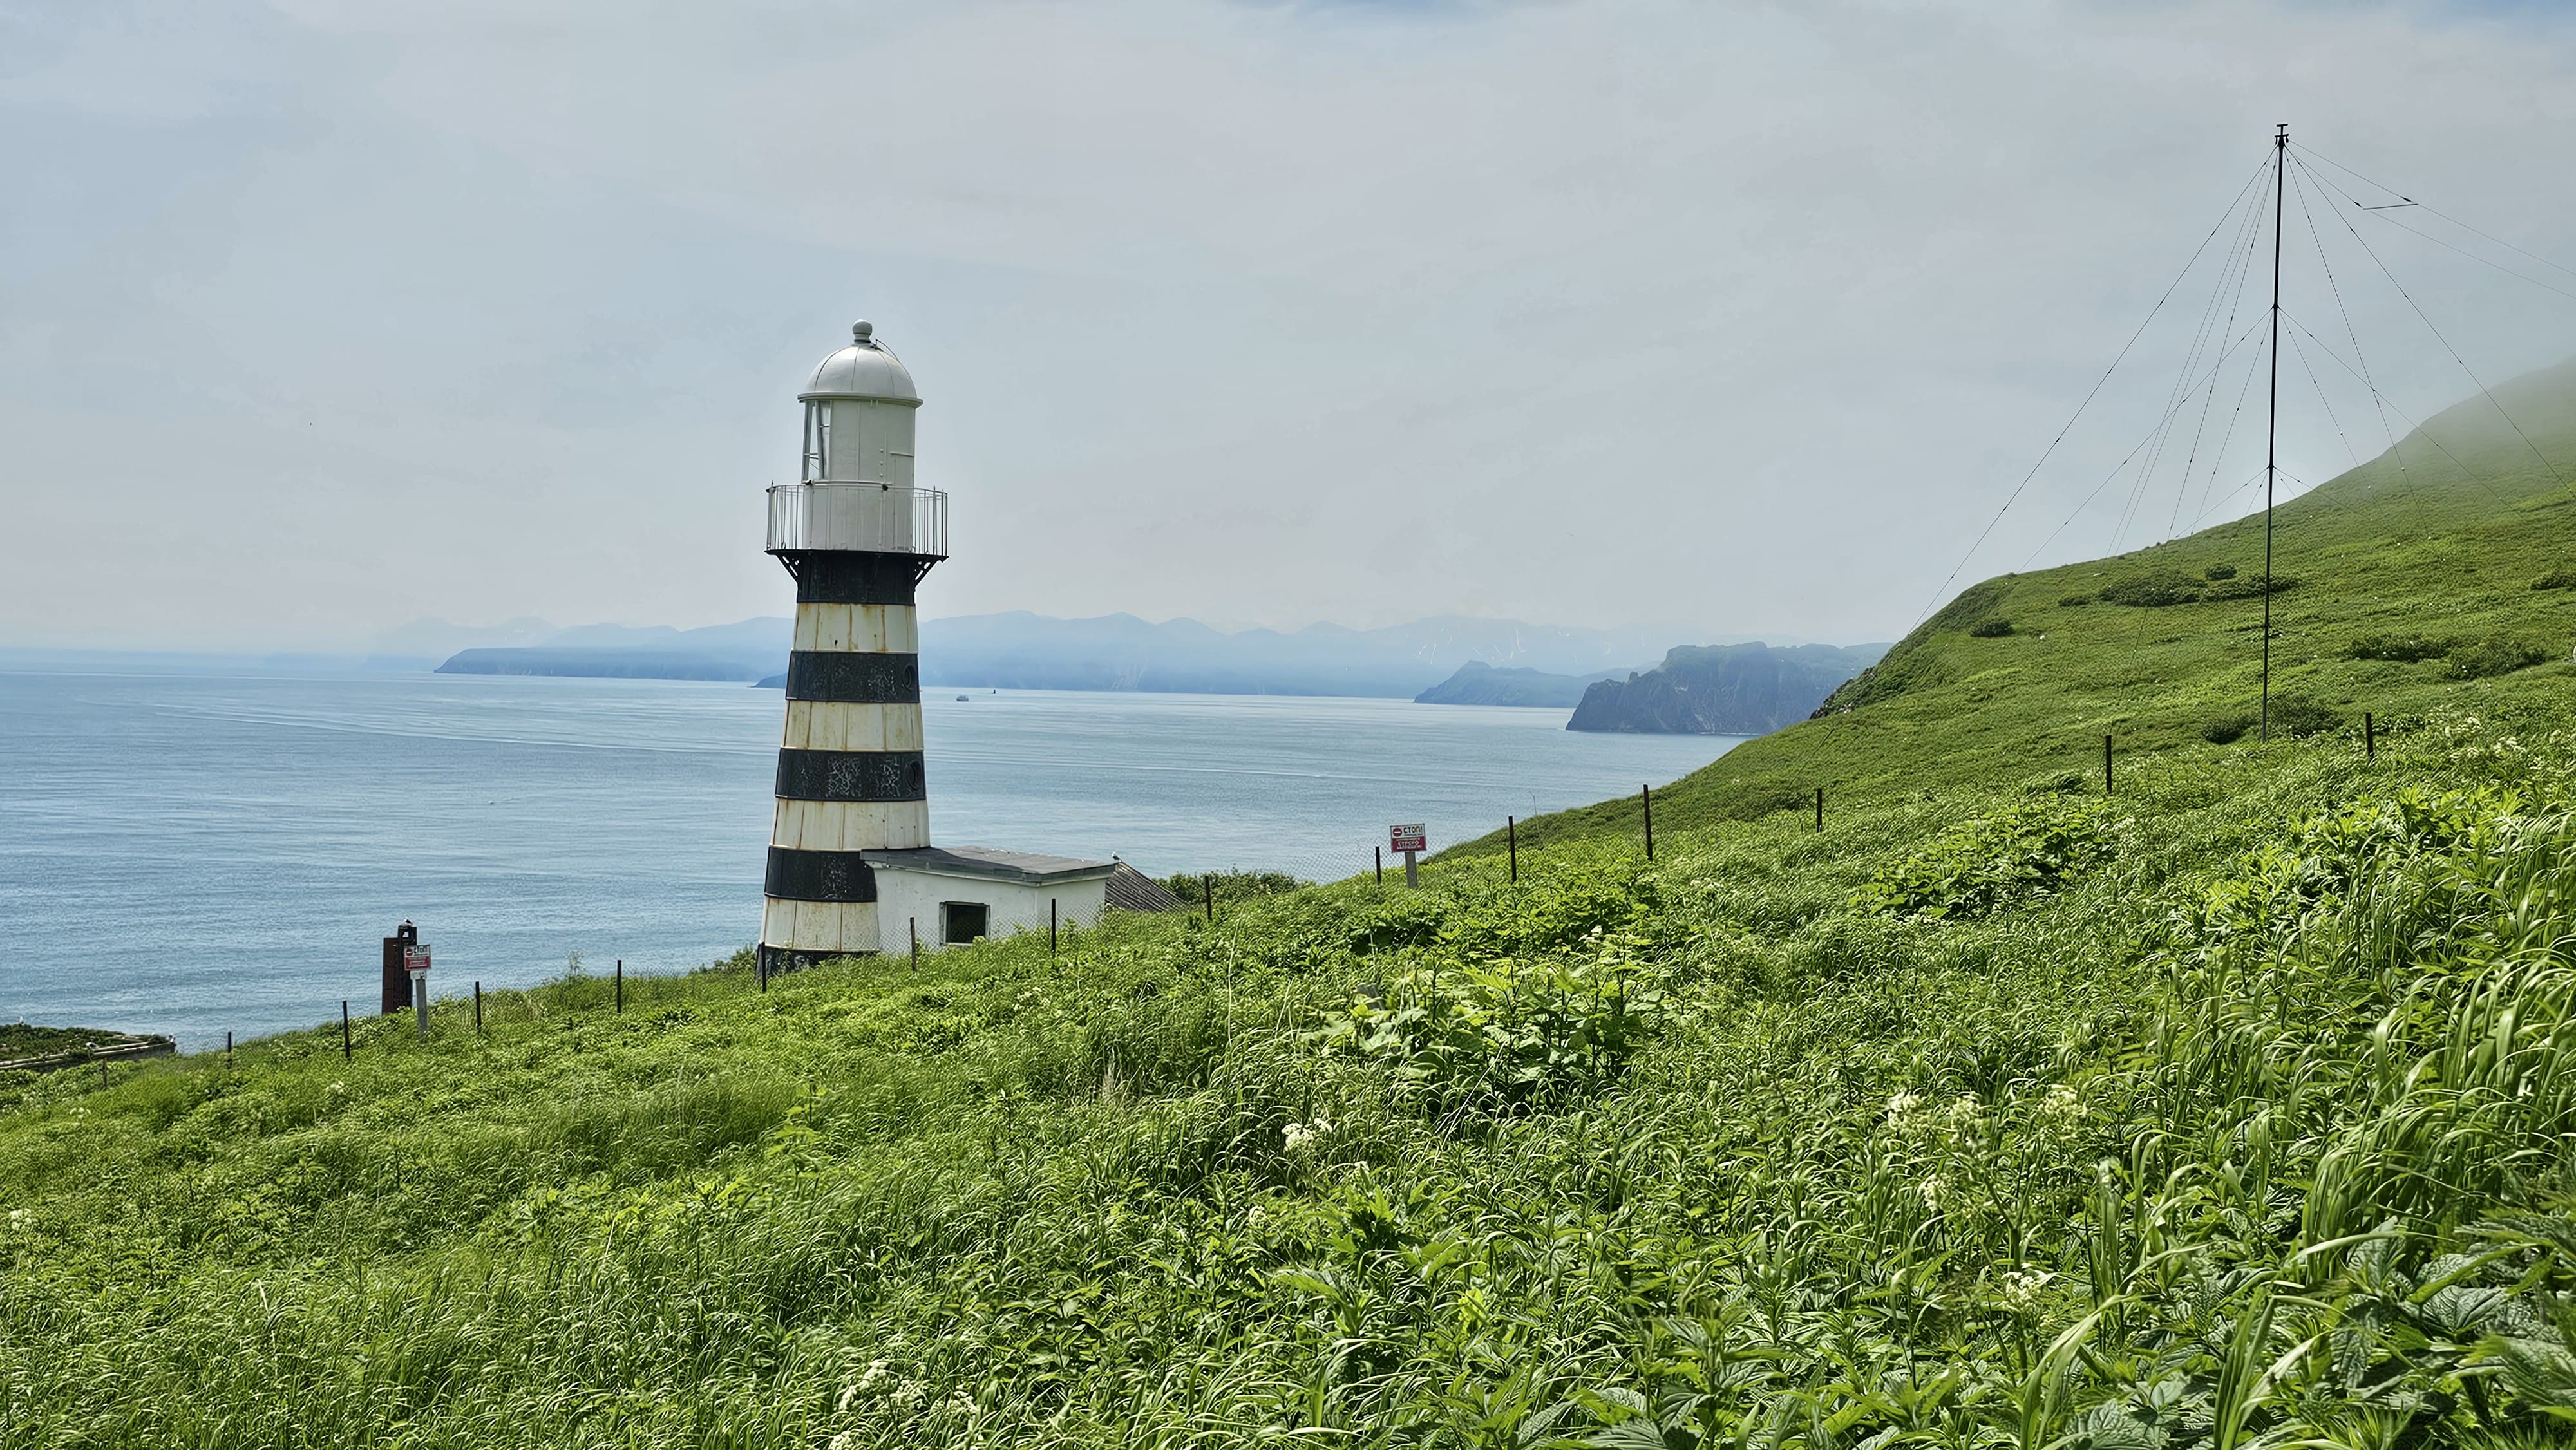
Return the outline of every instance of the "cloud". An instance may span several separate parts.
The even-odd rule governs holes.
[[[2529,12],[2195,6],[1232,5],[1139,3],[882,6],[327,5],[85,12],[15,35],[0,86],[0,150],[40,197],[0,235],[0,393],[15,527],[0,537],[0,633],[21,639],[352,637],[423,615],[702,623],[784,608],[784,578],[758,553],[759,487],[794,468],[796,386],[853,315],[871,317],[921,380],[923,476],[954,491],[958,556],[931,576],[929,607],[1375,623],[1455,609],[1592,625],[1646,619],[1858,639],[1902,630],[2261,158],[2270,123],[2547,256],[2576,258],[2576,204],[2552,187],[2575,98],[2567,23]],[[2563,355],[2576,309],[2419,245],[2384,252],[2490,378]],[[2138,385],[2116,384],[1968,575],[2019,566],[2162,407],[2190,329],[2143,344]],[[2420,414],[2468,390],[2391,294],[2351,299],[2392,395]],[[2304,478],[2331,473],[2343,448],[2317,410],[2283,422]],[[2108,548],[2123,507],[2100,506],[2049,547],[2061,558]],[[135,539],[111,570],[86,548],[111,516]]]

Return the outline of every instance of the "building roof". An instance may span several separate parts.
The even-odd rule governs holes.
[[[896,356],[874,340],[870,323],[863,321],[853,324],[853,344],[830,355],[819,364],[805,390],[799,393],[800,402],[822,399],[862,399],[918,404],[920,399],[909,372]]]
[[[1112,908],[1130,911],[1156,913],[1186,911],[1189,906],[1164,886],[1120,860],[1104,886],[1105,904]]]
[[[1119,867],[1115,861],[1103,861],[966,846],[864,851],[861,855],[872,868],[999,880],[1039,886],[1109,877]]]

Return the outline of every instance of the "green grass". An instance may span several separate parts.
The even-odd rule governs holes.
[[[630,980],[622,1016],[595,977],[489,998],[484,1035],[453,1005],[425,1045],[402,1018],[367,1021],[344,1062],[336,1024],[202,1056],[0,1082],[0,1445],[804,1446],[1237,1445],[2020,1447],[2564,1445],[2576,1396],[2576,733],[2563,666],[2457,673],[2449,659],[2352,659],[2342,640],[2407,633],[2483,638],[2560,628],[2567,595],[2502,576],[2537,566],[2398,540],[2336,568],[2300,559],[2304,696],[2337,713],[2384,700],[2397,729],[2370,761],[2347,731],[2211,744],[2203,716],[2241,706],[2242,660],[2181,633],[2245,602],[2056,605],[2080,570],[1981,587],[1891,659],[1870,702],[1748,747],[1659,799],[1652,864],[1615,811],[1524,826],[1519,882],[1498,855],[1459,851],[1426,863],[1422,892],[1360,881],[1218,894],[1218,917],[1119,917],[1050,953],[1042,933],[903,962],[843,962],[756,989],[742,959],[686,978]],[[2133,747],[2107,800],[2093,780],[2100,716],[2125,697]],[[2455,532],[2557,519],[2539,485],[2446,523]],[[1832,768],[1828,830],[1761,801]],[[2213,580],[2199,540],[2154,562]]]
[[[0,1061],[20,1060],[61,1053],[87,1050],[103,1043],[122,1039],[123,1034],[94,1029],[51,1027],[16,1023],[0,1025]]]
[[[1120,918],[1050,960],[1041,936],[932,956],[920,973],[849,962],[755,990],[741,966],[632,982],[614,1016],[603,981],[497,995],[477,1039],[460,1009],[427,1046],[404,1019],[363,1025],[352,1061],[331,1026],[215,1055],[0,1087],[0,1443],[321,1445],[1224,1444],[1290,1433],[1359,1444],[2044,1444],[2096,1430],[2233,1422],[2251,1440],[2327,1432],[2335,1443],[2468,1443],[2488,1432],[2539,1437],[2576,1391],[2576,827],[2568,739],[2507,741],[2463,715],[2418,732],[2366,768],[2352,750],[2281,745],[2144,765],[2111,803],[1965,787],[1854,810],[1822,838],[1791,818],[1697,826],[1661,842],[1652,868],[1622,842],[1569,843],[1526,856],[1516,885],[1489,860],[1433,864],[1426,891],[1345,883],[1238,903],[1215,924]],[[2374,1415],[2418,1439],[2372,1442],[2358,1426]]]

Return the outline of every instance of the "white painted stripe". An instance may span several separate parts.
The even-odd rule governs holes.
[[[765,900],[761,940],[763,945],[807,952],[854,953],[877,952],[881,947],[877,902],[832,903],[791,901],[769,898]]]
[[[778,800],[775,805],[772,845],[798,850],[839,851],[918,848],[929,844],[928,802],[859,802]]]
[[[797,606],[792,649],[799,651],[919,653],[917,611],[913,606],[834,603],[802,603]]]
[[[866,704],[788,700],[783,746],[793,749],[856,751],[919,750],[923,748],[922,716],[918,704]]]

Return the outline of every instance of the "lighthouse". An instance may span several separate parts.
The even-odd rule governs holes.
[[[803,440],[799,482],[770,488],[766,548],[794,579],[796,600],[758,955],[763,976],[840,956],[932,948],[1020,930],[1091,924],[1117,863],[976,848],[940,849],[931,846],[916,608],[917,585],[948,553],[948,496],[915,482],[915,415],[922,401],[907,369],[864,321],[853,324],[851,344],[824,358],[801,393]]]

